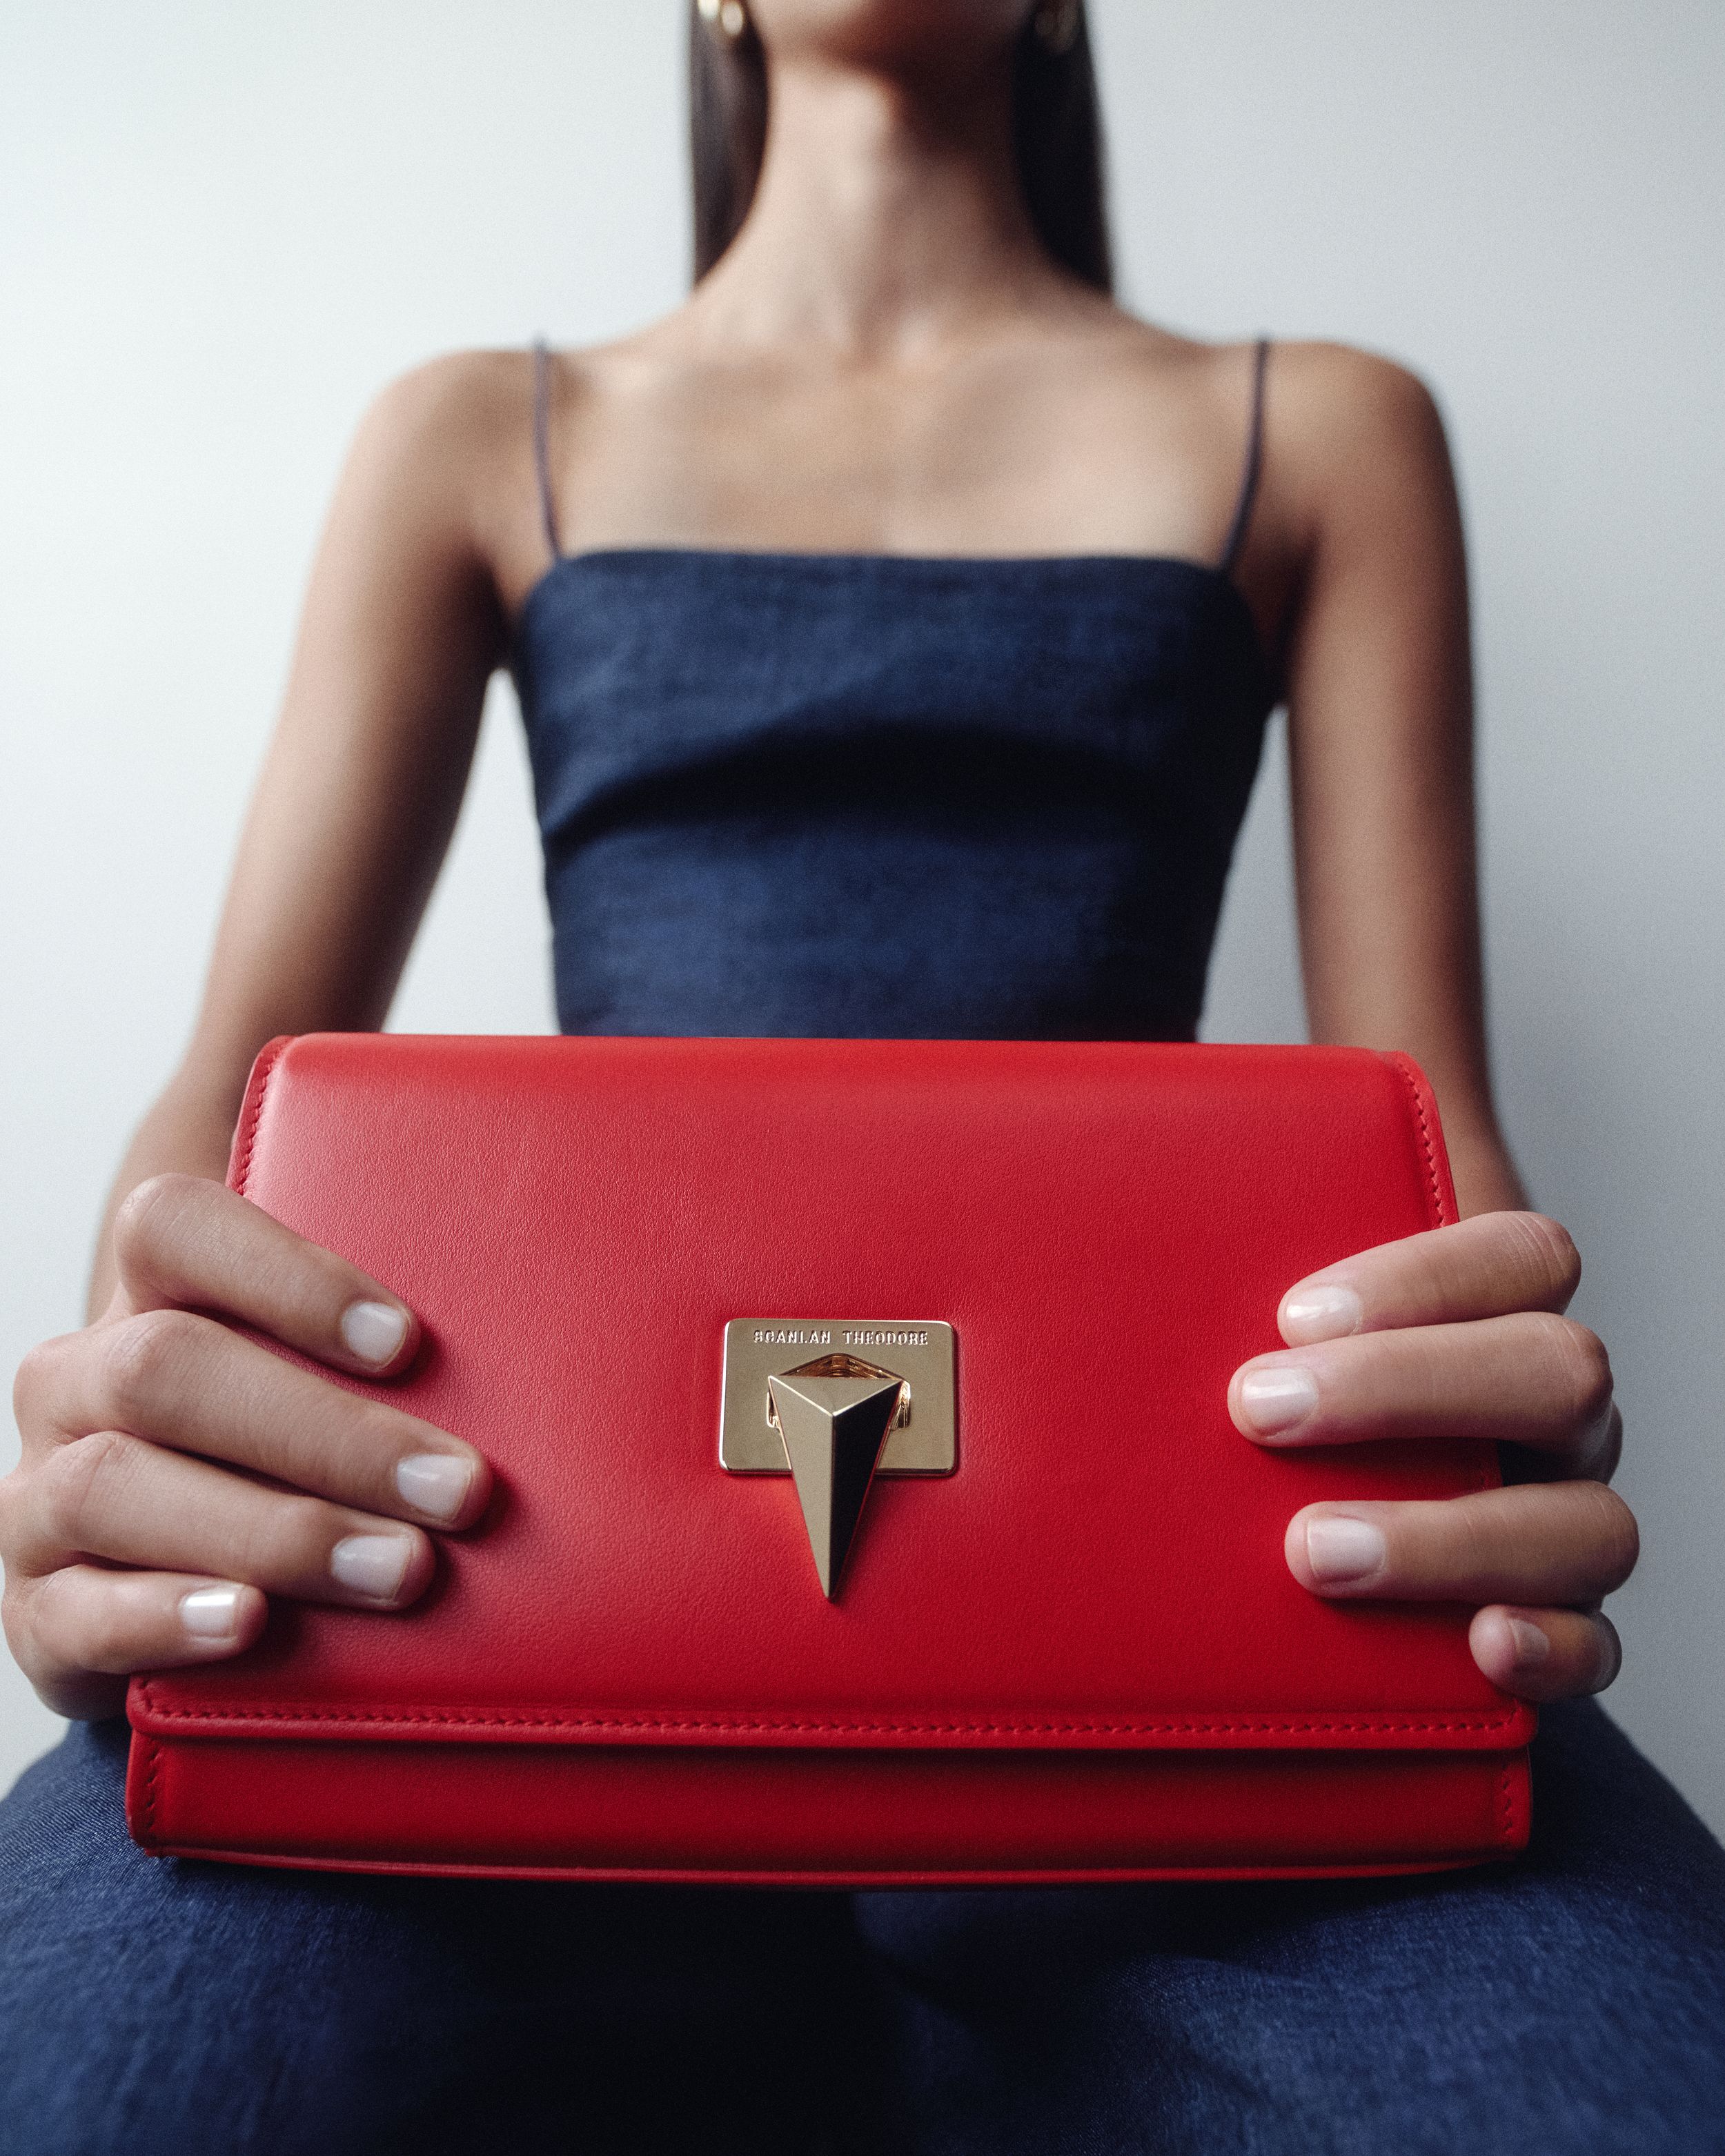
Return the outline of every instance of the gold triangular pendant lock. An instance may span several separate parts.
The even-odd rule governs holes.
[[[836,1353],[768,1378],[768,1418],[783,1436],[823,1594],[832,1599],[889,1432],[901,1415],[906,1388],[901,1377],[848,1355]]]

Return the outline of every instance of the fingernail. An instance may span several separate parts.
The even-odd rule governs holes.
[[[1381,1569],[1386,1561],[1387,1546],[1380,1528],[1368,1521],[1347,1517],[1327,1516],[1308,1522],[1306,1530],[1307,1562],[1314,1576],[1322,1583],[1337,1584],[1362,1579]]]
[[[1591,1687],[1594,1691],[1602,1691],[1615,1682],[1622,1668],[1623,1650],[1620,1637],[1609,1620],[1601,1617],[1596,1620],[1596,1628],[1602,1635],[1600,1642],[1602,1650],[1599,1668]]]
[[[398,1462],[394,1472],[395,1486],[404,1501],[419,1512],[439,1520],[452,1520],[461,1510],[472,1487],[475,1467],[472,1460],[449,1455],[424,1454],[404,1457]]]
[[[1303,1287],[1285,1297],[1281,1310],[1281,1330],[1291,1344],[1301,1344],[1342,1337],[1357,1331],[1363,1317],[1362,1300],[1355,1290],[1338,1283],[1319,1283]]]
[[[1318,1386],[1310,1373],[1300,1366],[1271,1365],[1245,1372],[1239,1380],[1239,1398],[1243,1412],[1254,1430],[1262,1435],[1283,1432],[1305,1419],[1318,1405]]]
[[[408,1319],[403,1311],[378,1301],[362,1300],[351,1304],[342,1313],[339,1327],[345,1345],[358,1359],[380,1367],[388,1363],[399,1350],[408,1329]]]
[[[1515,1650],[1515,1661],[1517,1667],[1538,1665],[1549,1656],[1551,1644],[1548,1637],[1539,1627],[1523,1619],[1511,1617],[1507,1620]]]
[[[183,1630],[201,1644],[217,1644],[236,1638],[240,1589],[237,1585],[222,1585],[189,1591],[179,1599],[178,1612]]]
[[[398,1592],[413,1555],[413,1543],[406,1535],[354,1535],[340,1541],[331,1552],[330,1567],[332,1576],[342,1586],[376,1599],[389,1600]]]

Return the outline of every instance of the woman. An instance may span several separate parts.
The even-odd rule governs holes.
[[[669,320],[596,352],[461,354],[393,383],[362,426],[319,552],[280,729],[252,811],[192,1047],[122,1166],[85,1330],[37,1350],[19,1376],[25,1455],[0,1507],[10,1643],[45,1699],[82,1725],[8,1800],[3,2115],[17,2150],[744,2148],[1699,2150],[1721,2140],[1725,1857],[1584,1696],[1610,1682],[1619,1648],[1599,1605],[1635,1561],[1634,1521],[1607,1487],[1621,1436],[1603,1348],[1563,1315],[1579,1263],[1562,1229],[1527,1211],[1491,1111],[1480,1017],[1463,553],[1441,427],[1415,378],[1334,346],[1205,346],[1127,317],[1110,300],[1087,42],[1071,0],[704,0],[693,19],[701,281]],[[1312,1594],[1467,1602],[1475,1659],[1504,1688],[1555,1706],[1539,1741],[1536,1847],[1518,1866],[1433,1881],[977,1895],[772,1896],[357,1880],[150,1862],[119,1826],[125,1674],[245,1650],[273,1594],[399,1610],[431,1578],[434,1538],[483,1509],[485,1463],[456,1438],[293,1372],[202,1313],[240,1317],[334,1369],[389,1375],[413,1357],[416,1320],[386,1286],[299,1240],[219,1188],[245,1068],[273,1033],[380,1025],[455,817],[488,676],[506,662],[520,683],[536,767],[564,1029],[603,1032],[1192,1035],[1226,865],[1273,701],[1289,701],[1307,996],[1316,1037],[1410,1049],[1436,1082],[1466,1219],[1289,1285],[1281,1350],[1245,1366],[1229,1395],[1243,1441],[1486,1434],[1508,1446],[1512,1486],[1442,1504],[1312,1506],[1289,1523],[1287,1562]]]

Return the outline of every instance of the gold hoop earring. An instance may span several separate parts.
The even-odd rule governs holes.
[[[1037,41],[1050,55],[1059,58],[1070,51],[1076,40],[1082,21],[1082,0],[1042,0],[1031,14],[1031,27]]]
[[[742,36],[747,25],[747,13],[742,0],[697,0],[697,8],[701,19],[734,44]]]

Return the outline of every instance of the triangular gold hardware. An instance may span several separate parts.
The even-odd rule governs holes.
[[[834,1355],[768,1378],[769,1417],[780,1432],[794,1481],[822,1591],[832,1599],[888,1434],[901,1413],[906,1387],[901,1377],[849,1356]]]

